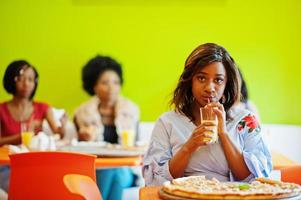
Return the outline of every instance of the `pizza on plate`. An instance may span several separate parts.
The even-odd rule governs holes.
[[[205,178],[205,176],[191,176],[187,177],[175,179],[170,182],[165,182],[162,189],[163,193],[170,195],[168,196],[181,197],[195,199],[261,199],[279,199],[283,198],[296,197],[301,194],[301,186],[297,184],[277,181],[272,180],[264,178],[258,178],[254,181],[250,183],[234,182],[221,182],[214,178],[210,180]]]

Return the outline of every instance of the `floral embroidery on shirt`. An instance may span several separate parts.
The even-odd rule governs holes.
[[[238,128],[238,133],[242,133],[245,127],[247,126],[248,130],[248,133],[252,132],[254,130],[259,128],[259,125],[257,120],[255,116],[250,114],[246,116],[238,123],[238,125],[237,130]]]

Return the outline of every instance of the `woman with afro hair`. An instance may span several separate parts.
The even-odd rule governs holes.
[[[120,95],[120,92],[123,81],[121,65],[112,58],[104,56],[96,56],[89,61],[82,69],[82,80],[84,89],[91,97],[88,101],[83,103],[75,112],[74,119],[78,132],[78,138],[82,141],[103,141],[114,144],[121,143],[121,131],[125,128],[136,129],[139,121],[139,108],[131,101]],[[104,199],[116,200],[121,199],[123,189],[133,185],[135,176],[133,172],[130,168],[125,167],[121,168],[114,168],[97,170],[97,183]]]

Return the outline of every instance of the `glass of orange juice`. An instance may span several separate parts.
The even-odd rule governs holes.
[[[211,124],[207,126],[212,128],[212,132],[210,131],[208,131],[208,134],[212,134],[212,138],[206,138],[205,137],[204,142],[215,143],[219,142],[218,141],[218,137],[217,128],[218,124],[217,117],[212,108],[210,108],[202,107],[201,109],[200,107],[200,112],[201,124]]]
[[[135,135],[134,130],[129,129],[127,130],[122,130],[121,132],[122,142],[122,146],[125,147],[133,147],[135,142]]]
[[[29,148],[32,140],[33,135],[34,137],[34,132],[31,130],[30,129],[29,125],[26,123],[21,123],[21,138],[22,144],[28,148]]]

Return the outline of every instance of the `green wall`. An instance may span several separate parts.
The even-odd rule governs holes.
[[[125,83],[122,93],[139,104],[142,112],[142,120],[156,120],[160,114],[169,108],[167,103],[183,67],[183,63],[188,55],[198,44],[206,42],[215,42],[226,47],[239,64],[246,78],[252,100],[257,104],[263,123],[274,123],[301,124],[301,86],[300,81],[301,69],[300,65],[301,25],[301,1],[254,0],[250,1],[228,0],[145,1],[131,0],[126,1],[116,0],[72,0],[34,1],[0,0],[0,74],[2,79],[6,67],[12,60],[24,58],[30,61],[38,70],[41,76],[36,99],[47,102],[56,107],[66,108],[70,116],[79,104],[89,98],[81,88],[80,74],[81,68],[88,59],[97,54],[103,54],[115,57],[122,63],[125,75]],[[1,86],[0,93],[0,102],[10,98]]]

